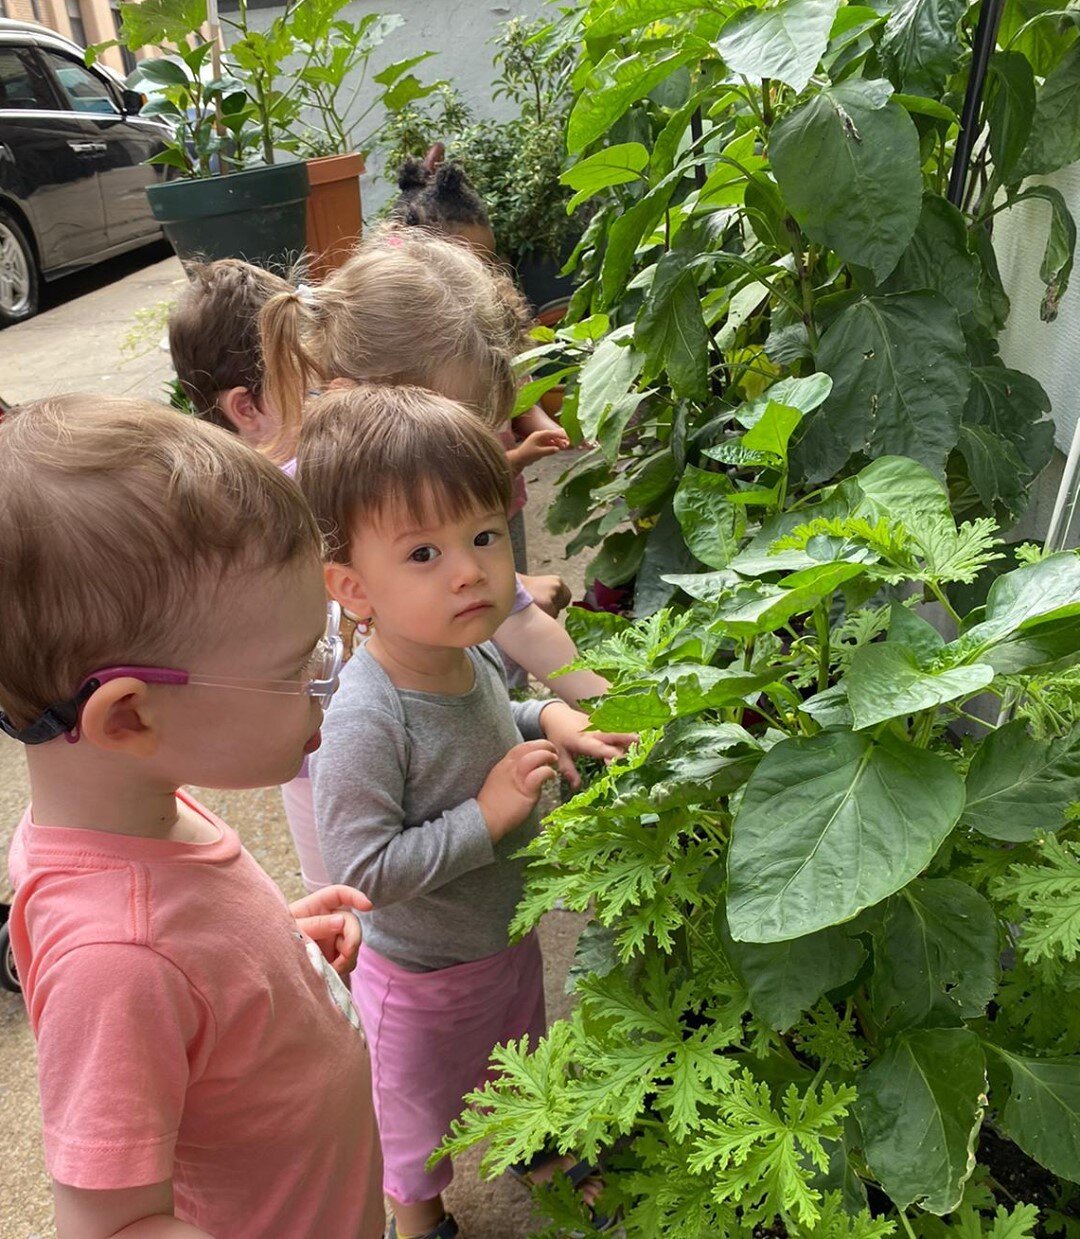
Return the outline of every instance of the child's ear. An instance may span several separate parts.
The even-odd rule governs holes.
[[[350,565],[331,563],[324,565],[324,579],[327,590],[346,612],[362,620],[370,618],[372,614],[371,604],[362,580],[357,570]]]
[[[263,426],[264,416],[251,390],[238,385],[218,393],[217,405],[225,417],[242,438],[256,444],[266,435]]]
[[[149,705],[147,686],[141,681],[130,677],[122,677],[108,682],[96,690],[85,704],[81,713],[80,730],[82,737],[100,748],[122,755],[145,758],[155,755],[160,743],[160,735]]]

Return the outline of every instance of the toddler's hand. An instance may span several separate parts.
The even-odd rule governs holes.
[[[554,618],[571,602],[571,591],[562,578],[556,575],[532,576],[521,575],[520,579],[525,589],[531,594],[536,605],[547,614]]]
[[[499,840],[522,823],[536,805],[543,783],[554,776],[558,757],[555,746],[546,739],[518,744],[492,769],[478,795],[477,800],[493,841]]]
[[[580,787],[581,780],[574,763],[575,756],[593,757],[607,763],[623,754],[638,738],[636,734],[587,731],[589,720],[586,714],[559,701],[545,707],[541,715],[541,726],[548,738],[557,746],[559,755],[558,768],[572,788]]]
[[[539,430],[531,433],[520,443],[506,452],[513,469],[517,472],[541,459],[567,449],[571,446],[569,439],[562,430]]]
[[[318,945],[323,955],[339,975],[347,976],[355,965],[362,935],[359,922],[351,910],[368,911],[373,907],[367,898],[351,887],[336,885],[316,891],[288,906],[300,930]]]

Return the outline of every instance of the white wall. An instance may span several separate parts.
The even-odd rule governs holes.
[[[1050,206],[1041,200],[1024,201],[995,218],[994,243],[1003,282],[1011,302],[1010,316],[1000,340],[1002,358],[1007,365],[1033,375],[1044,387],[1052,403],[1051,415],[1056,423],[1056,443],[1061,453],[1067,453],[1080,415],[1080,253],[1056,321],[1044,324],[1038,314],[1044,287],[1039,272],[1050,220]],[[1057,455],[1035,486],[1032,508],[1018,530],[1024,537],[1041,538],[1047,530],[1062,469],[1063,459]],[[1076,163],[1046,178],[1033,178],[1033,183],[1044,183],[1060,190],[1075,219],[1080,220],[1080,163]],[[1075,523],[1068,533],[1068,545],[1080,545],[1080,523]]]

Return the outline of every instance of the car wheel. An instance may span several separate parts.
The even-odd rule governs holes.
[[[9,937],[8,925],[5,923],[0,929],[0,988],[15,993],[21,993],[21,984],[19,980]]]
[[[0,210],[0,326],[6,326],[29,318],[37,312],[39,301],[40,277],[34,252],[21,227],[11,216]]]

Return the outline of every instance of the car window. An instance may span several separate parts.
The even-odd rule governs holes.
[[[59,81],[72,111],[95,114],[120,115],[120,111],[105,81],[83,65],[58,53],[49,51],[46,55]]]
[[[32,110],[55,109],[56,104],[43,71],[29,51],[24,49],[0,46],[0,110]]]

